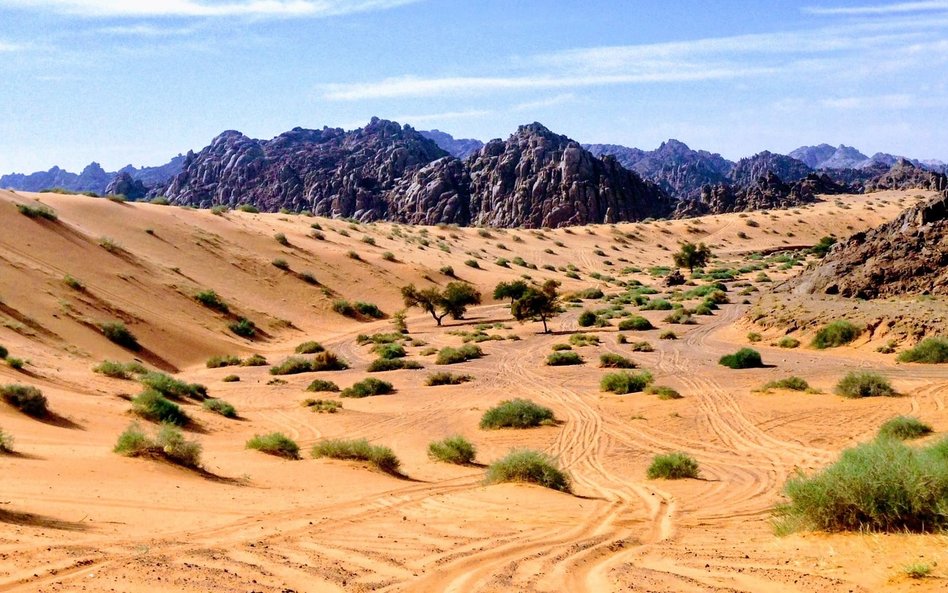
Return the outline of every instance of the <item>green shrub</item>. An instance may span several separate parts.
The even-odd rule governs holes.
[[[640,307],[643,310],[670,310],[675,307],[668,301],[664,299],[657,298],[649,301],[647,303]]]
[[[749,342],[754,343],[761,342],[762,338],[761,334],[756,332],[750,332],[747,334],[747,338]]]
[[[782,338],[778,341],[776,345],[781,348],[791,349],[799,347],[800,341],[794,338],[788,336]]]
[[[114,378],[128,380],[132,379],[133,375],[147,374],[148,370],[143,365],[137,362],[120,363],[115,361],[106,360],[93,368],[93,372]]]
[[[307,341],[296,346],[295,352],[299,354],[311,354],[321,352],[323,352],[325,349],[321,344],[315,341]]]
[[[308,408],[315,413],[328,413],[333,414],[338,412],[343,407],[341,403],[335,400],[313,399],[308,399],[303,401],[303,406]]]
[[[605,353],[600,356],[600,368],[610,368],[629,369],[636,368],[636,364],[632,361],[620,355],[612,353]]]
[[[259,213],[259,209],[254,206],[250,204],[240,204],[235,208],[239,211],[252,214]]]
[[[600,341],[598,337],[591,334],[578,333],[570,336],[569,343],[574,346],[579,347],[594,345],[598,345]]]
[[[406,350],[401,344],[397,343],[376,344],[372,349],[381,359],[392,359],[401,358],[406,356]]]
[[[21,370],[26,363],[23,359],[17,358],[11,356],[7,356],[5,361],[9,366],[15,370]]]
[[[68,287],[72,289],[80,292],[85,290],[84,285],[77,279],[68,274],[66,274],[63,279],[64,284]]]
[[[113,450],[116,453],[126,456],[137,456],[146,454],[153,451],[155,445],[142,429],[137,422],[131,424],[124,432],[119,435],[117,442]]]
[[[208,410],[228,418],[237,418],[238,414],[236,408],[232,405],[224,400],[211,398],[204,401],[203,403],[203,407]]]
[[[927,577],[931,574],[932,568],[930,564],[919,562],[912,563],[903,567],[903,572],[906,577],[913,579],[922,579]]]
[[[309,360],[301,357],[289,357],[279,364],[270,368],[269,373],[272,375],[286,375],[303,373],[308,372],[312,372],[311,364]]]
[[[45,205],[41,204],[35,205],[36,206],[31,205],[17,204],[16,206],[18,211],[29,218],[40,218],[53,221],[57,220],[57,214],[52,209]]]
[[[720,365],[735,369],[760,368],[764,366],[759,353],[753,349],[747,348],[743,348],[732,354],[723,356],[719,360]]]
[[[245,447],[249,449],[257,450],[268,454],[289,459],[299,459],[299,447],[296,442],[279,432],[262,435],[255,435],[247,441]]]
[[[899,354],[898,359],[899,362],[913,362],[931,364],[939,364],[948,363],[948,339],[937,337],[925,339],[914,347]]]
[[[555,423],[555,417],[552,410],[525,399],[504,400],[501,403],[485,412],[480,422],[480,428],[485,429],[514,428],[522,429]]]
[[[455,374],[442,371],[429,374],[426,380],[426,385],[430,386],[451,385],[456,385],[471,381],[474,378],[469,375]]]
[[[785,483],[784,492],[789,501],[777,509],[777,532],[811,529],[827,531],[930,532],[948,529],[948,439],[922,449],[910,448],[897,439],[877,439],[843,452],[838,461],[812,476],[799,472]]]
[[[397,260],[395,255],[391,252],[386,251],[381,254],[381,258],[385,261],[392,262],[396,262]]]
[[[393,359],[379,358],[371,362],[367,369],[368,372],[382,372],[396,370],[418,370],[424,367],[416,361],[399,358]]]
[[[653,458],[652,462],[647,470],[646,474],[649,479],[673,479],[696,478],[699,476],[699,469],[697,461],[688,454],[681,452],[674,452],[666,454],[658,455]]]
[[[639,341],[631,344],[631,350],[635,352],[653,352],[654,348],[649,342],[645,341]]]
[[[447,347],[442,348],[438,353],[436,360],[436,364],[443,365],[455,364],[482,357],[483,353],[479,346],[472,344],[466,344],[459,348]]]
[[[223,382],[228,382],[226,383],[234,382],[238,382],[241,380],[239,376],[235,374],[225,375],[221,380]]]
[[[241,362],[241,366],[251,367],[260,366],[266,366],[268,363],[265,357],[259,354],[253,354],[253,355],[245,359]]]
[[[285,259],[281,258],[276,258],[271,261],[271,265],[281,270],[286,271],[290,270],[290,265]]]
[[[339,392],[340,388],[334,382],[320,379],[316,379],[307,386],[306,391],[311,392]]]
[[[883,376],[877,373],[869,372],[850,372],[838,383],[835,390],[837,394],[845,397],[854,398],[881,396],[887,396],[889,397],[897,395],[888,380]]]
[[[207,388],[200,384],[192,383],[190,384],[172,377],[166,374],[158,372],[148,372],[140,377],[139,381],[147,388],[155,391],[166,397],[179,398],[189,398],[201,400],[207,398]]]
[[[391,383],[372,377],[370,377],[354,384],[350,387],[343,390],[339,396],[350,398],[362,398],[372,396],[383,395],[393,393],[394,389]]]
[[[618,326],[619,331],[645,331],[655,329],[649,320],[641,316],[637,315],[621,320]]]
[[[274,238],[280,245],[287,246],[290,244],[287,238],[283,232],[279,232],[274,235]]]
[[[236,366],[241,364],[240,358],[232,355],[219,355],[209,358],[206,362],[206,367],[211,369],[218,368],[222,368],[230,366]]]
[[[220,312],[225,314],[229,312],[229,307],[214,290],[207,289],[199,292],[194,295],[194,298],[199,302],[206,307]]]
[[[271,367],[269,371],[271,375],[284,375],[323,371],[333,371],[344,370],[348,368],[348,363],[341,359],[332,352],[325,350],[308,359],[300,357],[289,357],[279,364]]]
[[[585,310],[578,316],[578,325],[581,327],[589,327],[593,326],[597,322],[597,318],[596,314],[589,310]]]
[[[850,322],[845,320],[837,320],[821,328],[816,334],[811,344],[814,348],[823,349],[841,346],[849,343],[856,339],[862,332],[861,328]]]
[[[338,299],[333,302],[332,307],[333,311],[347,317],[355,318],[357,315],[356,311],[352,304],[348,301],[343,299]]]
[[[255,325],[251,320],[241,317],[240,317],[228,325],[229,330],[236,335],[244,338],[251,339],[255,336],[257,329]]]
[[[310,454],[315,458],[331,458],[343,460],[354,460],[368,462],[381,471],[395,475],[399,475],[400,462],[391,449],[378,445],[372,445],[365,439],[352,440],[342,439],[334,439],[320,442],[313,446]]]
[[[879,429],[878,436],[884,438],[894,438],[900,440],[909,440],[918,438],[934,432],[931,426],[922,422],[918,418],[905,416],[897,416],[883,423]]]
[[[99,324],[99,328],[103,335],[113,342],[123,347],[136,352],[142,348],[133,334],[127,329],[123,323],[119,322],[107,322]]]
[[[353,304],[353,306],[356,312],[360,315],[374,319],[381,319],[385,317],[385,315],[376,305],[366,302],[358,301]]]
[[[162,426],[154,439],[150,438],[137,423],[132,423],[119,437],[113,451],[124,456],[134,457],[139,456],[150,456],[163,458],[173,463],[191,468],[199,468],[202,446],[194,441],[187,441],[180,430],[170,425]]]
[[[531,483],[562,492],[571,492],[571,482],[568,475],[559,468],[553,459],[542,453],[529,450],[517,450],[511,452],[503,458],[492,463],[487,469],[486,478],[486,483],[495,483],[518,482]]]
[[[14,384],[9,384],[0,386],[0,398],[9,405],[30,416],[39,418],[44,417],[48,414],[47,399],[37,387]]]
[[[435,441],[428,444],[428,454],[431,459],[453,464],[464,465],[470,464],[474,461],[476,454],[476,449],[472,443],[463,437],[458,435],[448,437],[440,441]]]
[[[631,373],[624,371],[620,372],[607,374],[600,380],[600,387],[601,391],[606,391],[621,395],[643,391],[653,380],[652,375],[646,371],[639,373]]]
[[[762,386],[761,391],[767,391],[773,389],[779,389],[795,391],[808,392],[812,390],[807,381],[801,378],[794,376],[792,376],[787,378],[769,382]]]
[[[567,366],[584,364],[584,361],[578,353],[571,351],[558,351],[552,353],[546,358],[546,366]]]
[[[673,400],[682,398],[681,394],[676,390],[670,387],[650,385],[644,390],[648,394],[652,394],[657,395],[660,400]]]
[[[132,411],[142,418],[155,422],[173,424],[179,426],[183,426],[189,423],[190,418],[178,405],[164,397],[160,392],[148,389],[132,399]]]
[[[677,335],[674,331],[670,330],[663,330],[659,335],[659,340],[678,340]]]
[[[558,343],[559,344],[554,344],[550,347],[554,352],[567,351],[572,350],[572,346],[568,344]]]

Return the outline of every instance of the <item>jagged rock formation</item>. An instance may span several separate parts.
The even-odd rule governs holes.
[[[787,155],[803,162],[812,169],[844,169],[861,168],[867,164],[869,158],[856,149],[842,144],[835,148],[827,144],[821,144],[817,146],[803,146],[791,152]]]
[[[133,178],[129,172],[122,172],[117,175],[108,185],[105,190],[105,194],[115,196],[119,195],[124,196],[130,200],[138,200],[144,198],[148,190],[144,183],[140,180]]]
[[[132,179],[141,181],[145,186],[150,187],[166,182],[181,170],[185,158],[179,155],[166,164],[156,167],[146,167],[139,169],[129,165],[116,172],[106,172],[98,163],[94,162],[84,168],[79,175],[57,167],[30,174],[11,174],[0,177],[0,188],[37,192],[47,189],[59,188],[75,192],[93,192],[101,195],[107,193],[109,184],[116,180],[117,176],[123,173],[129,174]]]
[[[804,163],[789,156],[772,153],[768,151],[764,151],[753,156],[739,160],[730,172],[728,177],[731,184],[740,187],[745,187],[757,183],[757,180],[771,173],[775,175],[785,182],[792,183],[804,178],[813,171]]]
[[[485,143],[476,139],[456,139],[449,134],[436,129],[428,131],[419,131],[418,133],[427,138],[434,141],[440,148],[456,158],[464,160],[481,149]]]
[[[613,144],[582,144],[583,147],[594,155],[600,158],[604,156],[612,156],[624,167],[632,171],[637,163],[650,153],[637,148]]]
[[[836,185],[831,181],[814,175],[791,185],[783,182],[774,172],[767,171],[752,184],[740,188],[726,183],[713,186],[705,186],[699,198],[695,200],[684,200],[679,203],[675,216],[680,218],[734,212],[795,207],[816,200],[812,188],[832,187]]]
[[[462,161],[453,157],[444,157],[426,165],[413,174],[402,179],[389,194],[390,213],[392,219],[409,224],[450,224],[469,225],[472,219],[471,215],[470,176]]]
[[[797,290],[812,293],[837,294],[847,297],[866,299],[925,294],[948,295],[948,190],[941,195],[906,210],[897,219],[867,232],[858,233],[835,245],[820,265],[806,275]]]
[[[900,159],[887,171],[863,185],[866,192],[890,190],[898,190],[917,189],[941,191],[948,187],[948,179],[945,175],[925,170],[918,167],[906,160]]]

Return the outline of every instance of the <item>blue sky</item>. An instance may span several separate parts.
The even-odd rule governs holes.
[[[507,137],[519,124],[537,121],[583,142],[609,142],[651,149],[669,137],[737,159],[765,149],[787,152],[802,144],[849,143],[869,154],[880,151],[948,161],[948,0],[892,1],[629,0],[572,2],[551,0],[0,0],[0,172],[43,170],[55,164],[76,170],[95,158],[111,171],[126,164],[155,165],[189,149],[199,150],[224,129],[237,129],[253,137],[268,138],[293,127],[360,127],[374,114],[424,129],[439,128],[459,137]]]

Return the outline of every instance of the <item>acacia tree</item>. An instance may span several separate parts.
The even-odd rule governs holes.
[[[703,242],[698,245],[688,242],[683,242],[678,253],[673,254],[673,260],[675,265],[680,268],[688,268],[692,273],[695,267],[704,267],[712,256],[710,249]]]
[[[462,319],[469,305],[481,304],[481,294],[471,286],[462,282],[451,282],[443,290],[433,287],[419,290],[412,285],[404,286],[401,291],[406,308],[419,307],[432,315],[438,326],[442,326],[442,321],[446,316],[451,315],[453,319]]]
[[[548,280],[542,285],[533,284],[527,285],[519,281],[512,283],[500,283],[495,290],[495,298],[511,298],[511,315],[521,323],[528,320],[538,320],[543,323],[544,333],[549,333],[547,321],[560,312],[558,288],[561,284],[555,280]],[[522,286],[515,286],[519,282]]]

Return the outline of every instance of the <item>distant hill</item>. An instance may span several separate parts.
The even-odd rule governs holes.
[[[126,173],[134,180],[139,181],[147,187],[152,187],[166,182],[181,170],[184,160],[184,155],[178,155],[165,164],[155,167],[144,167],[139,169],[129,164],[116,172],[106,172],[99,163],[93,162],[77,174],[67,171],[55,166],[48,170],[27,174],[14,173],[0,176],[0,188],[25,191],[40,191],[46,189],[59,188],[76,192],[93,192],[101,195],[106,193],[108,186],[121,174]]]
[[[419,131],[418,133],[424,137],[434,141],[439,147],[458,159],[464,160],[474,153],[480,150],[485,145],[482,141],[475,139],[456,139],[449,134],[436,129],[428,131]]]

